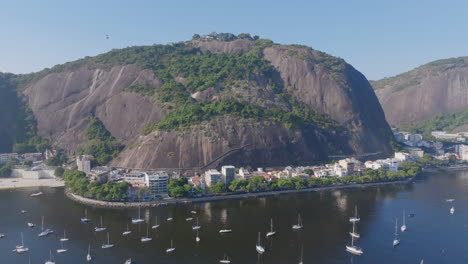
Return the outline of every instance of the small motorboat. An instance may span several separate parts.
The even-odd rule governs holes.
[[[39,196],[43,194],[43,192],[37,192],[39,193],[34,193],[29,196],[34,197]]]

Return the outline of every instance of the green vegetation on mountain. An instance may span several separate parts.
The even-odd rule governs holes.
[[[103,123],[96,117],[93,116],[89,118],[89,122],[85,134],[89,141],[82,146],[78,151],[79,155],[88,154],[94,156],[94,162],[98,165],[104,165],[109,162],[119,154],[123,147],[110,133],[105,127]]]
[[[0,152],[15,152],[19,153],[34,152],[42,152],[49,146],[49,142],[47,139],[37,136],[37,125],[35,117],[29,107],[22,102],[17,92],[18,89],[26,85],[30,80],[32,75],[17,75],[6,73],[0,73],[0,145]]]
[[[424,137],[429,138],[431,137],[431,131],[451,131],[460,126],[468,125],[468,109],[454,113],[450,114],[439,114],[434,116],[428,120],[401,125],[401,130],[417,133],[423,134]]]
[[[109,181],[103,185],[97,181],[93,181],[89,182],[84,172],[73,170],[66,170],[63,174],[65,185],[72,193],[88,197],[99,200],[116,201],[120,201],[126,198],[127,193],[129,186],[129,184],[125,182],[116,183],[113,181]]]

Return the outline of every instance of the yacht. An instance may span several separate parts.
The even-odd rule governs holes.
[[[152,229],[157,229],[160,225],[158,223],[158,218],[156,215],[155,219],[155,223],[152,227]]]
[[[349,221],[352,222],[358,222],[360,221],[360,217],[359,219],[357,211],[357,206],[355,206],[355,216],[351,217],[350,217]]]
[[[92,220],[88,218],[87,215],[87,207],[85,210],[85,216],[83,217],[81,217],[80,221],[83,223],[87,223],[91,221]]]
[[[346,245],[346,251],[347,251],[352,254],[357,255],[361,255],[363,254],[363,250],[359,247],[354,245],[354,237],[351,237],[352,241],[351,239],[351,245]]]
[[[453,205],[450,210],[450,214],[453,215],[455,211],[455,209]]]
[[[21,233],[21,245],[17,245],[13,251],[14,251],[20,254],[23,253],[25,253],[29,251],[29,248],[28,248],[24,246],[24,241],[23,234],[21,231],[20,235]]]
[[[188,221],[192,221],[194,219],[191,217],[187,218],[184,220]]]
[[[198,230],[202,227],[199,225],[198,216],[197,218],[197,222],[195,226],[192,226],[192,230]]]
[[[258,234],[258,239],[256,245],[256,251],[261,254],[263,254],[265,252],[265,248],[261,245],[260,232]]]
[[[405,216],[405,211],[403,211],[403,223],[401,227],[400,226],[401,232],[405,232],[407,228],[407,227],[405,223],[405,219],[406,215]]]
[[[170,217],[165,220],[169,221],[173,221],[173,219],[174,218]]]
[[[108,249],[114,247],[114,245],[112,244],[110,244],[109,233],[107,233],[107,243],[102,243],[104,244],[100,247],[103,249]]]
[[[232,262],[230,261],[228,256],[225,255],[222,260],[219,261],[219,263],[221,263],[228,264]]]
[[[39,193],[34,193],[29,196],[34,197],[39,196],[43,194],[42,192],[37,192]]]
[[[349,233],[353,238],[358,239],[360,238],[360,234],[355,231],[355,226],[356,222],[352,222],[353,225],[352,232]]]
[[[266,237],[274,236],[276,233],[276,231],[274,231],[273,224],[273,220],[271,217],[270,222],[270,230],[266,235]]]
[[[149,237],[149,228],[147,224],[147,234],[148,235],[141,237],[140,241],[143,243],[149,242],[153,240],[151,239],[153,238]]]
[[[63,246],[63,242],[61,240],[61,248],[59,249],[57,249],[57,253],[63,253],[67,252],[67,248],[66,250]]]
[[[394,236],[393,245],[395,247],[400,244],[400,240],[398,236],[398,219],[396,219],[395,224],[395,232]]]
[[[52,254],[52,251],[50,251],[49,261],[48,259],[45,263],[46,264],[55,264],[55,261]]]
[[[44,215],[42,218],[41,232],[38,235],[38,237],[42,237],[47,236],[52,233],[53,233],[53,231],[49,229],[44,229]]]
[[[173,247],[173,242],[171,239],[171,247],[167,249],[166,250],[167,253],[170,253],[175,251],[176,249],[177,248]]]
[[[29,222],[28,221],[27,226],[31,228],[35,227],[35,224]]]
[[[141,218],[141,207],[139,207],[139,213],[138,218],[132,218],[132,224],[137,224],[145,222],[143,221],[145,220]]]
[[[107,228],[103,226],[103,220],[101,215],[101,226],[99,227],[96,226],[95,228],[95,232],[101,232],[106,230]]]
[[[296,230],[304,228],[303,227],[303,226],[300,214],[298,214],[298,223],[292,226],[292,228]]]
[[[61,243],[62,242],[69,241],[69,238],[66,237],[66,232],[64,229],[64,234],[63,238],[60,238]]]
[[[219,230],[219,233],[230,233],[233,231],[230,229],[223,229]]]
[[[127,223],[127,227],[126,231],[123,232],[122,235],[127,236],[131,234],[132,232],[133,231],[129,230],[129,227]]]
[[[88,246],[88,252],[86,257],[86,261],[89,262],[92,260],[92,257],[90,253],[90,243]]]

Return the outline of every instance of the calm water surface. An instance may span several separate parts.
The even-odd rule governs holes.
[[[149,229],[154,241],[144,244],[140,243],[140,237],[146,234],[146,224],[132,225],[129,219],[138,216],[138,210],[117,210],[88,208],[88,216],[93,222],[86,224],[79,223],[86,207],[69,200],[64,196],[62,188],[38,188],[9,191],[0,191],[0,232],[6,233],[6,237],[0,240],[0,263],[38,263],[44,263],[52,249],[56,263],[84,263],[89,243],[94,257],[93,263],[121,263],[130,256],[138,263],[218,263],[226,253],[234,263],[298,263],[302,246],[304,250],[304,263],[419,263],[423,257],[425,263],[468,263],[468,206],[467,202],[468,171],[447,172],[427,173],[417,178],[413,184],[359,189],[341,190],[253,199],[170,206],[141,210],[143,217],[152,224],[156,215],[161,225],[157,231]],[[358,243],[364,250],[364,256],[354,257],[345,251],[345,246],[349,241],[350,226],[348,219],[353,213],[356,204],[361,218],[358,228],[362,238]],[[407,219],[408,230],[400,235],[401,243],[396,249],[392,247],[395,217],[401,222],[403,210],[415,216]],[[106,232],[95,233],[94,228],[101,216],[110,233],[110,241],[116,245],[111,249],[100,249],[106,238]],[[11,251],[20,239],[20,232],[24,233],[25,243],[31,250],[22,256]],[[61,254],[54,253],[60,246],[59,240],[65,228],[71,240],[64,245],[68,252]],[[45,238],[38,238],[42,216],[45,216],[46,227],[53,229],[55,233]],[[262,233],[262,242],[266,248],[266,253],[260,256],[254,251],[258,232]],[[264,238],[269,226],[269,218],[273,218],[278,234],[271,238]],[[202,227],[199,234],[202,241],[195,243],[196,233],[191,229],[197,216]],[[303,216],[304,230],[294,231],[290,227],[296,223],[298,212]],[[448,213],[452,204],[445,202],[446,198],[455,198],[456,213],[452,216]],[[165,254],[172,238],[176,250],[172,255]],[[133,233],[128,237],[121,236],[128,223]],[[40,189],[45,195],[38,197],[28,196]],[[219,234],[219,229],[233,229],[231,234]],[[38,225],[32,229],[25,226],[28,221]],[[167,217],[174,217],[174,222],[166,222]],[[28,210],[27,214],[19,214],[22,209]],[[194,221],[185,221],[189,217],[194,217]],[[191,210],[196,210],[198,214],[192,215]]]

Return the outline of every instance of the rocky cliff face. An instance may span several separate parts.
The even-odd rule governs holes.
[[[437,114],[444,114],[457,112],[468,108],[468,57],[463,57],[437,61],[424,65],[406,73],[393,77],[381,80],[373,83],[377,95],[384,110],[388,122],[393,125],[401,125],[416,121],[426,120]]]
[[[328,116],[339,125],[338,131],[329,131],[317,127],[289,128],[278,122],[267,120],[253,120],[230,116],[217,117],[189,127],[168,131],[155,131],[147,135],[141,135],[141,130],[145,125],[161,122],[170,110],[165,105],[150,97],[126,91],[129,86],[138,85],[159,89],[163,85],[153,71],[131,64],[106,66],[84,65],[76,68],[55,71],[30,84],[23,92],[38,121],[38,127],[40,135],[52,138],[57,145],[72,153],[85,141],[83,133],[90,115],[96,115],[115,137],[127,147],[111,165],[139,168],[189,168],[230,163],[236,165],[268,166],[304,163],[327,159],[328,155],[378,152],[383,155],[390,154],[389,138],[390,130],[376,96],[365,77],[351,66],[341,60],[305,47],[275,45],[260,49],[264,58],[272,64],[278,73],[278,78],[287,93],[317,112]],[[191,96],[199,100],[216,100],[220,98],[230,98],[245,97],[260,104],[267,101],[272,102],[272,95],[264,88],[263,79],[260,75],[251,89],[233,89],[228,93],[217,86]],[[254,41],[243,39],[232,41],[192,41],[190,45],[213,53],[232,52],[247,53],[256,47]],[[183,83],[184,78],[177,78]]]

